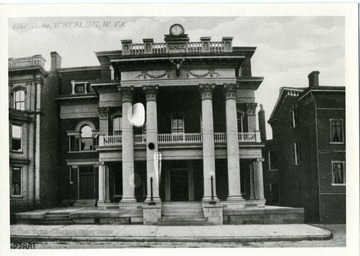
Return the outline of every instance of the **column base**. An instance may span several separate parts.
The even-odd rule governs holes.
[[[160,197],[153,197],[153,202],[157,203],[161,203],[161,201]],[[144,202],[146,203],[150,203],[151,202],[150,197],[147,197]]]
[[[202,202],[208,202],[212,201],[219,202],[220,200],[216,197],[218,196],[214,196],[214,199],[211,198],[211,196],[204,196],[202,200]]]
[[[136,203],[136,201],[135,197],[123,197],[121,201],[120,200],[119,204],[124,203]]]
[[[244,200],[241,195],[229,195],[226,200],[227,201],[244,201]]]

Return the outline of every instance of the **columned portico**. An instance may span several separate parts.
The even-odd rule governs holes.
[[[132,108],[133,92],[133,87],[120,87],[119,90],[121,95],[122,105],[122,167],[123,189],[122,201],[121,199],[120,203],[136,202],[134,188],[133,186],[134,182],[134,142],[133,127],[128,119],[128,111]]]
[[[228,183],[229,193],[227,201],[236,201],[243,200],[240,189],[240,174],[239,151],[238,133],[237,120],[236,96],[238,85],[236,84],[225,84],[224,87],[226,111],[226,124],[227,146],[227,152],[228,174]]]
[[[215,85],[213,84],[200,84],[200,91],[202,102],[202,124],[203,128],[202,132],[203,140],[203,170],[204,188],[204,192],[203,201],[211,201],[211,176],[213,176],[213,183],[214,199],[218,201],[216,194],[216,188],[215,165],[215,149],[214,136],[213,113],[212,96]]]
[[[147,196],[146,201],[150,201],[151,189],[150,178],[154,179],[153,180],[153,200],[159,202],[161,201],[159,195],[159,180],[160,178],[158,173],[156,173],[155,166],[155,162],[154,155],[158,150],[158,138],[157,115],[157,98],[158,86],[154,85],[150,86],[143,86],[146,98],[146,156],[147,180]]]

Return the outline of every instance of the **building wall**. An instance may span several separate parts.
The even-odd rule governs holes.
[[[40,195],[41,205],[44,207],[49,207],[59,205],[59,179],[60,175],[59,142],[59,108],[54,99],[59,96],[59,84],[60,80],[57,72],[51,70],[46,80],[41,89],[41,112],[40,135]]]

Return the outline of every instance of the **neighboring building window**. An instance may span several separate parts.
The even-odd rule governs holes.
[[[332,164],[332,184],[335,185],[341,185],[341,184],[345,185],[345,180],[346,182],[345,175],[345,163],[341,161],[333,161]]]
[[[113,135],[121,135],[121,121],[122,121],[121,117],[116,117],[114,118],[113,119]]]
[[[14,151],[21,151],[22,149],[22,127],[17,125],[12,125],[12,145],[11,149]]]
[[[75,93],[85,93],[86,90],[84,89],[86,89],[85,84],[75,84]]]
[[[81,151],[92,150],[93,150],[93,140],[91,127],[88,125],[86,125],[81,128]]]
[[[343,122],[343,120],[341,119],[334,119],[330,120],[330,142],[339,143],[344,143]]]
[[[11,195],[14,196],[21,196],[21,168],[12,168],[11,183]]]
[[[21,90],[14,92],[14,108],[18,110],[25,110],[25,91]]]
[[[278,168],[278,159],[277,152],[275,151],[269,151],[268,153],[269,165],[269,169],[272,170],[277,170]]]
[[[293,145],[293,164],[295,165],[299,165],[301,162],[301,146],[300,142],[295,142]]]
[[[290,111],[290,120],[291,124],[290,122],[291,128],[299,127],[298,126],[298,121],[299,123],[298,117],[298,113],[297,109],[294,109]]]
[[[176,114],[172,116],[172,133],[184,133],[184,115],[182,114]]]

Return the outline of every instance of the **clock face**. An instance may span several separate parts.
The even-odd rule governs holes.
[[[174,36],[178,36],[184,34],[184,28],[179,24],[175,24],[171,26],[170,30],[170,34]]]

